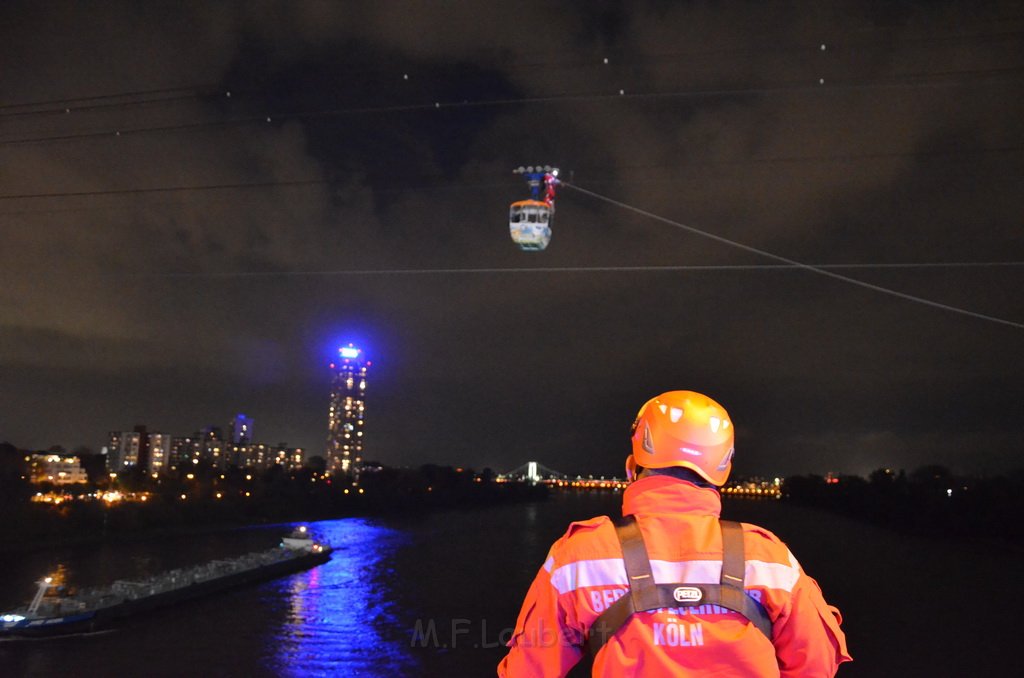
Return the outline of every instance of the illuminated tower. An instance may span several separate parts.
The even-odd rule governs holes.
[[[367,384],[367,369],[372,363],[364,360],[362,350],[350,344],[340,348],[338,356],[330,365],[332,372],[331,397],[329,411],[329,426],[326,458],[328,471],[334,474],[347,474],[357,477],[362,458],[364,427],[364,401]]]
[[[252,418],[240,413],[235,416],[230,423],[229,442],[236,445],[252,444],[253,440],[253,426],[254,422]]]

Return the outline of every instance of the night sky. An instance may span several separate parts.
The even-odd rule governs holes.
[[[0,11],[0,438],[25,448],[103,446],[107,432],[140,425],[181,436],[244,412],[255,419],[256,439],[324,452],[331,352],[341,343],[359,343],[373,362],[368,392],[366,457],[391,465],[449,464],[506,471],[531,459],[569,473],[620,474],[632,418],[645,399],[669,389],[699,389],[725,404],[737,426],[737,473],[848,473],[940,463],[960,472],[996,473],[1019,467],[1024,435],[1024,9],[1017,3],[883,1],[843,3],[487,2],[4,3]],[[626,204],[624,208],[567,187],[560,192],[552,242],[544,253],[520,252],[508,238],[507,205],[527,194],[513,167],[552,163],[581,188]],[[792,267],[656,219],[638,210],[807,265],[862,265],[826,270],[976,315],[931,306]]]

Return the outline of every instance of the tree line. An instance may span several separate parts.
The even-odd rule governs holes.
[[[1015,519],[1024,514],[1024,469],[999,475],[982,477],[959,475],[940,465],[925,465],[909,473],[885,468],[875,470],[866,479],[855,475],[832,477],[809,475],[787,477],[783,485],[783,499],[794,503],[832,510],[909,533],[947,536],[1016,538],[1024,535],[1024,524]]]

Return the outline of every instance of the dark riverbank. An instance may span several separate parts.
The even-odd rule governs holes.
[[[1019,551],[1024,540],[1024,523],[1013,519],[1024,514],[1024,471],[995,476],[979,477],[957,475],[942,466],[929,465],[908,473],[879,468],[866,479],[858,476],[825,477],[812,475],[788,477],[783,484],[783,499],[788,503],[831,511],[906,534],[1004,543]]]
[[[290,475],[277,472],[258,474],[240,472],[193,474],[191,478],[131,479],[130,488],[136,499],[109,501],[92,498],[93,488],[80,487],[58,504],[30,501],[31,494],[20,487],[20,501],[4,501],[3,520],[0,524],[0,552],[22,552],[96,542],[124,542],[190,534],[208,534],[239,527],[344,518],[413,515],[449,508],[472,509],[546,498],[547,486],[495,482],[492,476],[454,468],[427,465],[418,469],[385,469],[363,476],[358,483],[325,480],[306,470]],[[127,496],[130,483],[118,481]]]

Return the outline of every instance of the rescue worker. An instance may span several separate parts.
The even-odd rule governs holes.
[[[528,186],[529,186],[532,200],[540,200],[540,191],[541,187],[545,182],[546,173],[538,168],[538,171],[534,171],[531,166],[525,174]]]
[[[545,195],[543,200],[549,207],[554,208],[554,204],[556,192],[556,187],[560,182],[558,178],[558,170],[554,169],[544,175]]]
[[[623,519],[617,524],[605,516],[571,524],[564,536],[555,542],[529,590],[497,674],[512,677],[565,676],[587,651],[593,655],[593,676],[710,676],[814,678],[834,675],[841,663],[850,660],[838,610],[826,604],[816,581],[806,574],[784,543],[769,531],[754,525],[720,521],[720,490],[730,474],[734,449],[734,425],[724,408],[709,397],[692,391],[671,391],[653,398],[640,409],[632,428],[632,452],[625,463],[629,484],[623,495]]]

